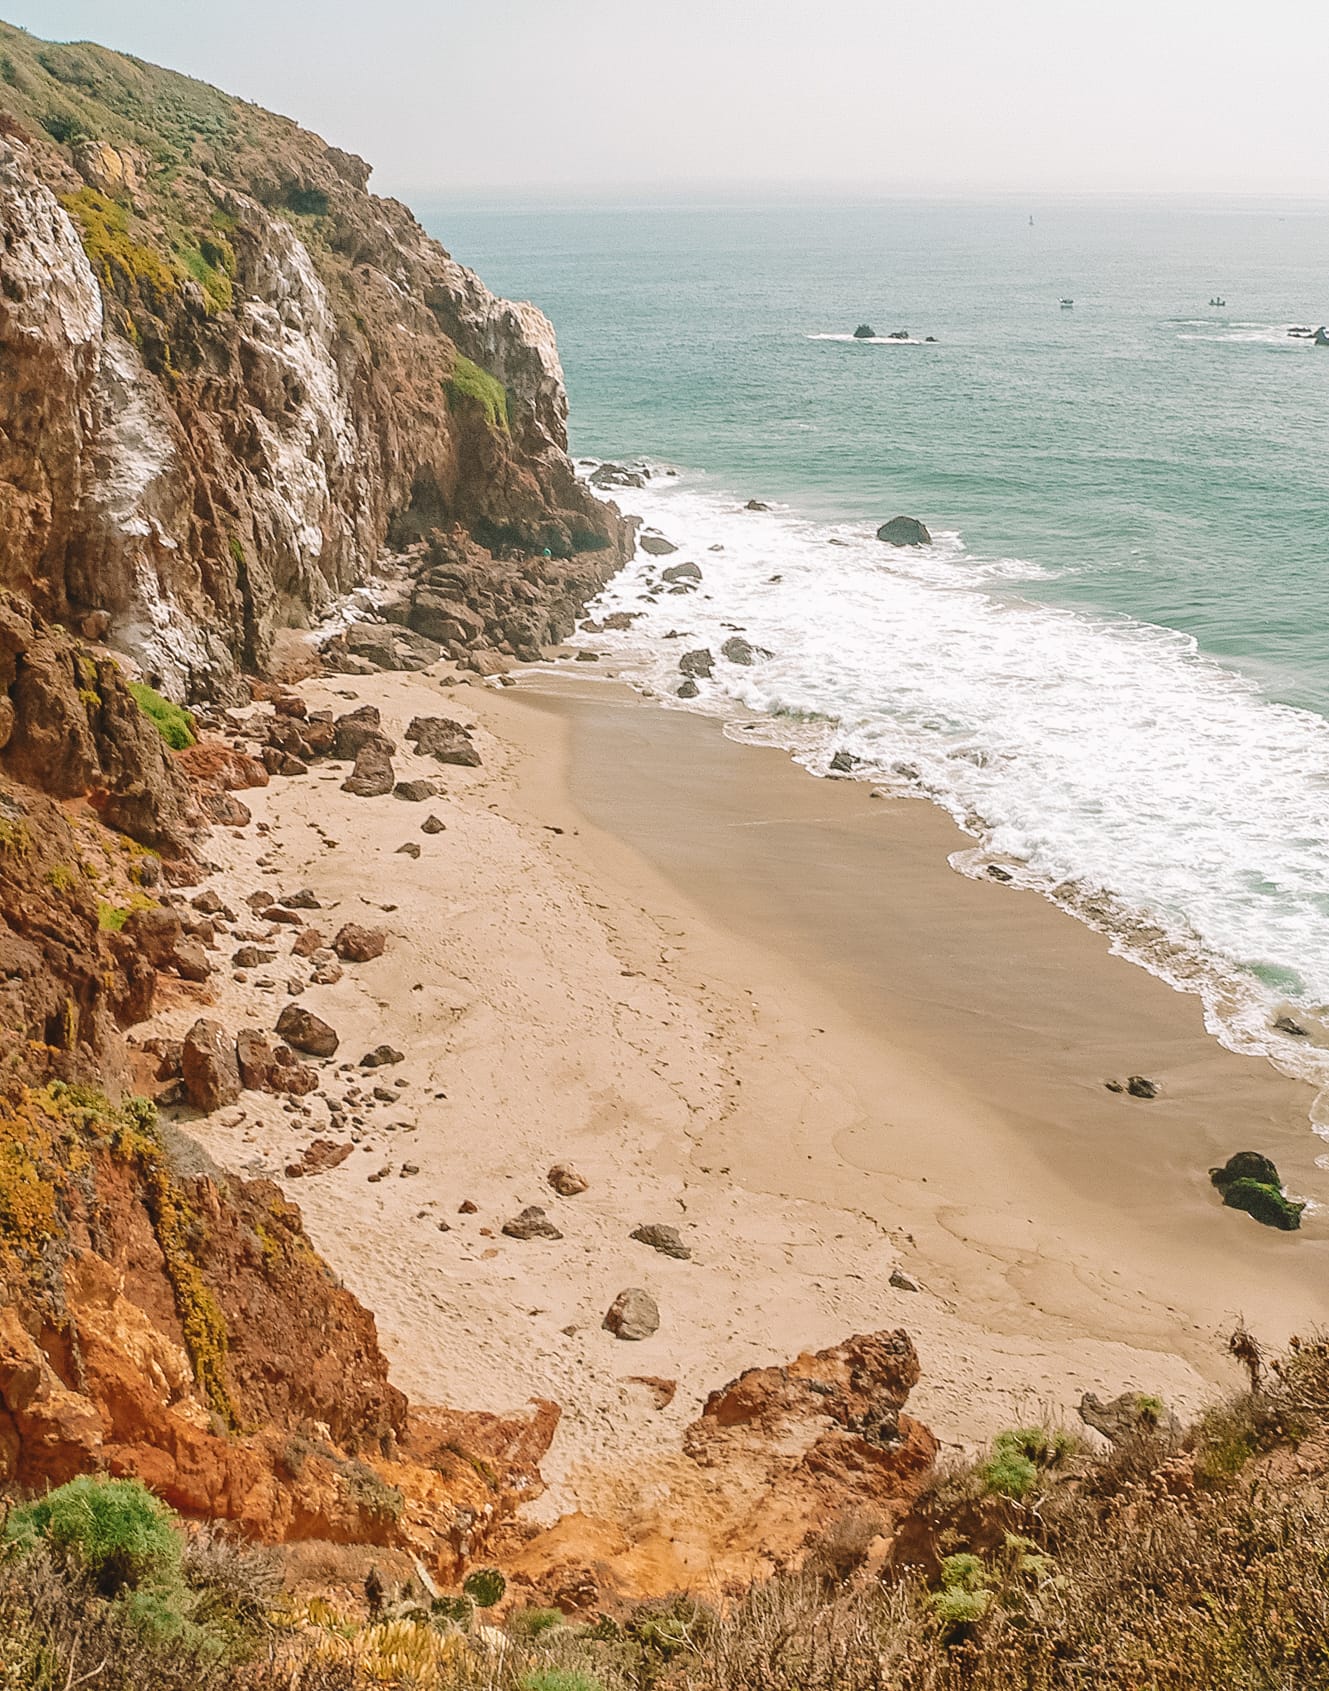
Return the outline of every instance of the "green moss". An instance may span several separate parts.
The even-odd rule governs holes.
[[[57,863],[47,871],[46,880],[57,892],[64,893],[69,891],[76,883],[79,877],[77,869],[65,863]]]
[[[191,713],[166,699],[154,689],[143,683],[129,682],[129,690],[141,710],[155,725],[168,745],[175,750],[182,750],[194,744],[197,738],[196,723]]]
[[[233,280],[236,264],[234,251],[229,242],[219,237],[201,236],[197,240],[187,235],[179,238],[173,249],[173,257],[186,274],[198,284],[203,293],[207,310],[214,315],[229,311],[233,303]]]
[[[531,1669],[517,1681],[518,1691],[604,1691],[603,1682],[593,1674],[578,1669],[552,1668]]]
[[[0,818],[0,852],[11,852],[18,856],[26,856],[32,848],[30,835],[25,822],[8,818]]]
[[[1222,1190],[1223,1203],[1227,1206],[1243,1210],[1265,1225],[1279,1230],[1292,1231],[1300,1228],[1304,1203],[1289,1200],[1278,1187],[1252,1179],[1239,1178],[1226,1185]]]
[[[233,562],[239,567],[243,567],[245,563],[245,554],[243,545],[238,536],[232,534],[228,539],[228,549]]]
[[[178,277],[158,251],[135,240],[130,231],[130,215],[124,207],[95,189],[86,186],[62,198],[62,204],[78,226],[85,251],[102,286],[122,299],[145,296],[149,304],[159,311],[178,287]]]
[[[478,403],[482,408],[489,426],[507,432],[510,428],[507,390],[495,377],[465,357],[458,355],[453,372],[446,385],[450,402],[455,404],[469,400]]]

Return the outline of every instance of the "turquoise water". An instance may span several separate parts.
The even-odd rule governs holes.
[[[712,472],[761,500],[783,500],[830,519],[915,512],[987,553],[1034,560],[1058,573],[1038,591],[1057,602],[1126,613],[1191,632],[1208,652],[1252,665],[1278,696],[1329,712],[1329,646],[1324,638],[1329,540],[1329,356],[1286,337],[1284,326],[1329,320],[1329,207],[1263,211],[1131,203],[1055,205],[1020,205],[904,205],[717,206],[551,211],[436,209],[426,224],[500,293],[534,300],[555,320],[571,398],[573,449],[596,456],[649,456]],[[937,347],[857,346],[807,340],[812,332],[851,331],[859,323],[939,337]]]
[[[671,702],[678,680],[673,631],[717,649],[736,624],[772,653],[752,667],[721,663],[692,708],[746,714],[817,770],[842,747],[872,776],[944,803],[979,842],[963,869],[980,874],[993,859],[1113,934],[1123,951],[1205,998],[1216,1032],[1328,1080],[1329,945],[1329,353],[1287,336],[1287,326],[1329,321],[1329,209],[1151,203],[429,208],[425,224],[499,292],[536,301],[554,319],[568,379],[575,453],[677,468],[621,498],[705,567],[699,592],[670,596],[645,557],[611,588],[604,606],[640,613],[630,632],[595,639]],[[937,544],[914,555],[880,546],[872,530],[898,511],[926,520]],[[866,320],[882,335],[907,328],[910,344],[860,345],[838,339]],[[1279,1036],[1271,1023],[1292,1011],[1309,1039]],[[751,496],[775,507],[769,515],[740,510]]]

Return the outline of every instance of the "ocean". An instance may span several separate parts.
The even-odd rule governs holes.
[[[583,637],[671,707],[711,711],[825,774],[835,753],[849,753],[855,775],[942,804],[974,838],[955,868],[1033,886],[1110,935],[1115,948],[1204,1000],[1210,1028],[1227,1044],[1329,1086],[1329,353],[1286,331],[1329,321],[1329,205],[1009,202],[426,206],[425,225],[500,293],[537,302],[555,322],[567,377],[574,456],[649,466],[646,485],[612,495],[680,549],[666,558],[641,554],[591,613],[635,612],[629,629]],[[875,539],[877,525],[900,513],[923,520],[933,544],[901,551]],[[678,701],[680,653],[706,646],[717,658],[695,701]],[[671,593],[661,567],[697,563],[701,585]],[[734,632],[767,654],[746,666],[719,656]],[[855,343],[860,322],[880,338]]]

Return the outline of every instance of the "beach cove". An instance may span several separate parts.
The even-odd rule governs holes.
[[[1275,1234],[1220,1206],[1206,1169],[1239,1148],[1265,1150],[1299,1191],[1319,1145],[1306,1122],[1312,1091],[1205,1034],[1199,1004],[1108,952],[1107,942],[1035,895],[955,875],[946,858],[964,840],[941,813],[918,801],[873,799],[865,783],[814,780],[777,751],[734,744],[714,721],[653,708],[612,683],[535,670],[504,690],[437,672],[316,679],[300,687],[311,708],[377,705],[394,740],[413,716],[446,710],[474,726],[483,767],[445,770],[439,797],[418,803],[348,796],[327,767],[246,795],[258,827],[213,833],[211,888],[233,903],[255,890],[312,889],[319,929],[372,921],[389,935],[385,953],[297,999],[339,1030],[345,1060],[386,1041],[405,1054],[385,1075],[395,1093],[339,1168],[293,1180],[282,1172],[329,1120],[247,1092],[240,1107],[180,1122],[225,1167],[282,1178],[328,1263],[372,1310],[396,1381],[418,1401],[503,1411],[539,1396],[562,1406],[538,1518],[573,1510],[621,1518],[649,1474],[657,1497],[688,1481],[678,1441],[708,1393],[738,1373],[862,1331],[907,1327],[924,1370],[910,1407],[949,1447],[975,1448],[1002,1427],[1041,1417],[1072,1421],[1081,1392],[1139,1390],[1191,1409],[1238,1380],[1224,1343],[1238,1317],[1271,1346],[1325,1322],[1324,1229],[1313,1214],[1300,1235]],[[213,981],[218,1014],[229,1024],[271,1028],[288,997],[281,962]],[[658,1333],[629,1346],[600,1325],[618,1291],[647,1288],[662,1311]],[[692,1254],[675,1261],[628,1237],[643,1222],[677,1226]],[[514,1240],[501,1227],[537,1203],[564,1237]],[[1162,1085],[1151,1102],[1107,1092],[1104,1079],[1141,1072]],[[565,1200],[549,1190],[546,1171],[562,1160],[576,1165],[589,1189]],[[157,1028],[179,1035],[198,1013],[198,997],[184,988]],[[439,777],[438,766],[401,748],[398,778]],[[651,1382],[676,1383],[664,1408]]]

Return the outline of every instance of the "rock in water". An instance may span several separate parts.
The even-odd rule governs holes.
[[[753,663],[755,654],[754,648],[743,637],[733,636],[726,640],[721,647],[721,653],[728,661],[741,666],[749,666]]]
[[[234,1043],[220,1023],[201,1017],[190,1028],[182,1044],[181,1068],[186,1094],[193,1107],[208,1113],[236,1102],[242,1092],[241,1080]]]
[[[639,544],[642,550],[653,556],[662,556],[671,554],[679,550],[676,545],[657,533],[647,532],[640,537]]]
[[[622,1341],[640,1341],[650,1337],[659,1329],[660,1319],[658,1306],[654,1298],[642,1288],[627,1288],[619,1293],[604,1318],[603,1327]]]
[[[932,538],[926,526],[917,519],[903,516],[896,516],[877,529],[877,539],[898,547],[931,545]]]
[[[660,1253],[679,1260],[689,1260],[691,1256],[690,1248],[684,1243],[677,1228],[664,1224],[642,1224],[629,1235],[632,1239],[647,1245]]]
[[[524,1241],[536,1239],[560,1240],[565,1236],[549,1218],[542,1207],[533,1205],[527,1207],[516,1217],[504,1224],[501,1230],[505,1236]]]
[[[683,675],[691,679],[702,678],[709,679],[713,676],[714,658],[709,648],[701,648],[686,653],[680,658],[678,668]]]
[[[275,1030],[295,1049],[317,1057],[332,1057],[338,1048],[339,1037],[332,1027],[309,1010],[290,1003],[281,1011]]]
[[[862,340],[878,338],[875,331],[870,325],[863,323],[858,326],[854,331],[853,338]]]
[[[676,696],[683,699],[689,699],[697,697],[700,691],[695,681],[689,677],[684,680],[676,690]]]
[[[666,567],[661,573],[661,580],[676,584],[685,582],[700,583],[703,578],[700,568],[694,562],[686,562],[678,565]]]

